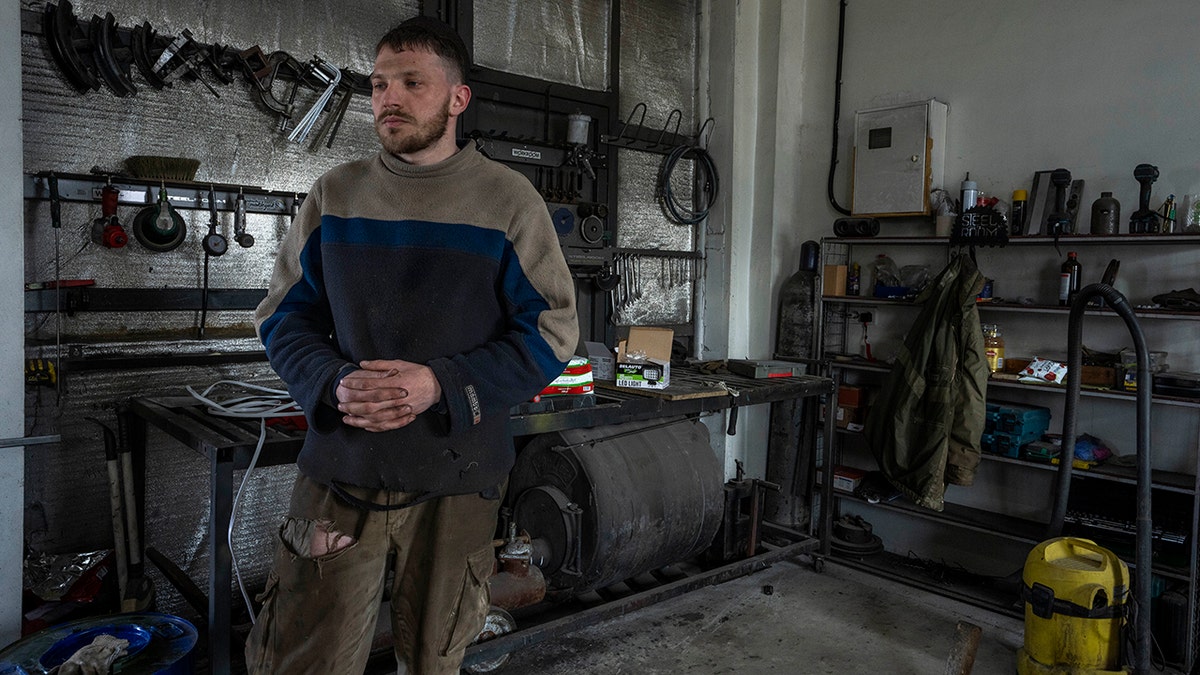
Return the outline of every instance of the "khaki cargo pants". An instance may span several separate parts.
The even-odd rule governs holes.
[[[260,601],[264,604],[246,643],[247,671],[252,675],[363,673],[370,652],[390,558],[394,575],[390,590],[391,621],[399,672],[415,675],[457,675],[465,650],[482,627],[489,604],[487,583],[494,560],[492,545],[500,501],[475,494],[437,498],[398,510],[372,511],[347,504],[327,488],[300,475],[295,484],[289,512],[282,526],[272,569]],[[405,493],[348,488],[353,497],[379,503],[405,503]]]

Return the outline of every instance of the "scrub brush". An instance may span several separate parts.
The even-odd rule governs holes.
[[[157,156],[132,156],[125,159],[125,166],[135,177],[145,179],[183,181],[193,181],[201,161],[194,159]]]

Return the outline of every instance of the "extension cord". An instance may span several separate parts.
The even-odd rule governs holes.
[[[239,569],[233,543],[233,536],[240,500],[265,443],[267,418],[304,416],[304,413],[286,391],[238,381],[223,380],[211,384],[201,394],[188,385],[184,388],[195,398],[204,404],[210,415],[243,419],[260,419],[260,432],[256,447],[233,500],[227,535],[227,543],[231,557],[232,569],[252,623],[256,622],[254,610]],[[217,401],[210,397],[211,392],[220,385],[228,385],[240,387],[262,393]]]

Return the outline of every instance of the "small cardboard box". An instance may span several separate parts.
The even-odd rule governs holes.
[[[846,292],[847,277],[848,269],[847,265],[825,265],[823,271],[823,295],[830,296],[844,296]]]
[[[628,339],[619,342],[615,375],[616,385],[620,387],[663,389],[670,385],[670,361],[673,333],[672,329],[651,327],[630,327]]]
[[[834,465],[833,470],[833,485],[834,489],[846,492],[852,492],[860,485],[866,474],[865,470],[843,465]],[[824,471],[816,473],[816,483],[822,486]]]
[[[615,379],[615,358],[613,352],[607,348],[604,344],[597,342],[585,341],[586,355],[588,360],[592,367],[593,378],[597,380],[606,380],[610,381]]]
[[[838,490],[849,492],[853,492],[861,483],[867,472],[857,468],[837,464],[834,468],[833,487]]]
[[[838,391],[838,401],[839,405],[850,407],[861,407],[866,404],[865,391],[861,387],[846,385],[840,385]]]
[[[862,431],[864,427],[867,410],[865,407],[844,406],[840,404],[835,407],[835,427],[852,431]],[[820,421],[825,422],[825,406],[823,404],[820,411]]]

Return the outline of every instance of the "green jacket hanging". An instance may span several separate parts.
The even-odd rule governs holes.
[[[970,255],[958,255],[915,300],[922,307],[869,414],[865,428],[867,442],[886,478],[917,504],[941,512],[946,484],[971,485],[980,459],[980,439],[984,426],[986,389],[988,373],[981,326],[975,302],[985,280]]]

